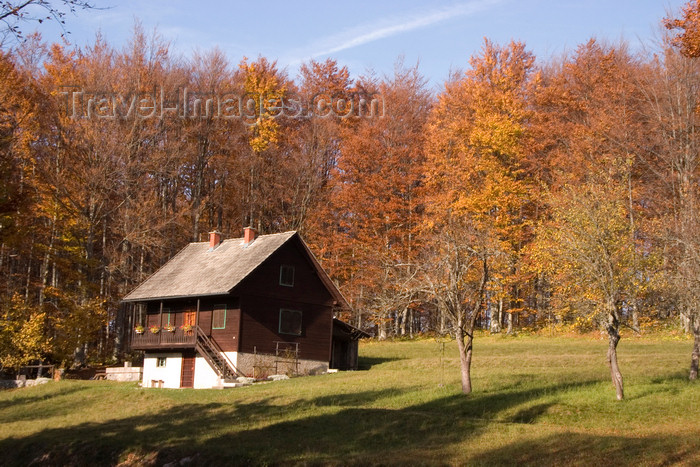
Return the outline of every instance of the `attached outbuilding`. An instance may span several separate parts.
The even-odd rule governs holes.
[[[333,326],[333,332],[330,368],[341,370],[358,370],[358,343],[360,339],[370,337],[369,334],[334,317]]]

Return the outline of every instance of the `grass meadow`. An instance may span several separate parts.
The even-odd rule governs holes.
[[[467,397],[460,393],[456,343],[433,340],[360,343],[360,371],[300,378],[227,390],[184,390],[142,389],[135,384],[94,381],[62,381],[31,388],[0,391],[0,465],[161,465],[173,462],[191,465],[365,464],[550,465],[700,465],[700,383],[687,381],[691,341],[654,338],[624,338],[617,349],[625,381],[626,401],[616,402],[605,358],[607,341],[591,338],[478,336],[475,341],[473,372],[474,393]]]

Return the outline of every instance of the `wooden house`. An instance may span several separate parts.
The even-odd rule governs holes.
[[[356,367],[356,339],[367,335],[334,318],[335,312],[351,308],[296,231],[257,236],[254,229],[246,227],[243,238],[223,240],[218,232],[211,232],[209,242],[190,243],[157,271],[125,297],[123,301],[132,305],[130,349],[144,351],[143,386],[208,388],[219,387],[241,375],[258,377],[282,373],[308,374],[327,371],[334,360],[342,370]]]

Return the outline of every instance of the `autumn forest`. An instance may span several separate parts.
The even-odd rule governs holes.
[[[245,225],[267,234],[297,229],[354,308],[342,318],[379,338],[441,334],[456,336],[464,358],[471,358],[471,341],[477,329],[494,333],[602,331],[610,342],[610,360],[621,334],[663,328],[696,335],[690,375],[696,378],[700,351],[700,26],[696,2],[691,2],[677,19],[664,19],[660,41],[645,51],[591,39],[566,55],[545,60],[534,56],[523,42],[497,44],[489,41],[437,90],[430,89],[419,67],[397,61],[393,75],[355,74],[332,59],[306,62],[294,78],[269,57],[245,58],[234,64],[217,48],[184,58],[173,55],[161,37],[136,26],[129,46],[117,50],[99,36],[89,48],[45,43],[37,34],[0,53],[0,336],[0,365],[10,367],[36,362],[114,362],[124,357],[126,307],[119,300],[191,241],[207,241],[208,231],[219,230],[225,238],[241,237]]]

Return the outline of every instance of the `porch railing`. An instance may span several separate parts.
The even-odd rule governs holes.
[[[196,343],[196,334],[197,330],[195,326],[190,330],[184,330],[180,328],[175,328],[172,332],[165,329],[160,329],[157,333],[153,333],[150,329],[146,329],[141,333],[137,333],[135,329],[132,333],[131,344],[132,349],[136,350],[148,348],[186,347],[194,347]]]
[[[161,328],[156,334],[145,328],[140,334],[134,329],[132,333],[131,346],[132,350],[164,349],[169,348],[194,348],[202,355],[222,378],[229,381],[242,374],[214,340],[209,337],[199,326],[194,326],[189,330],[184,330],[176,327],[172,332]]]

